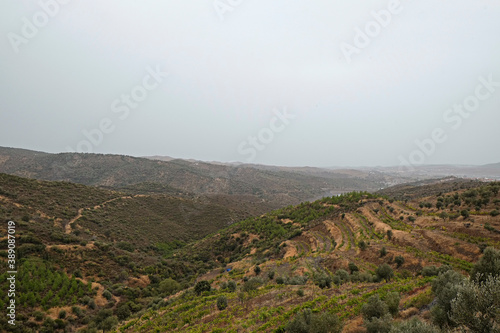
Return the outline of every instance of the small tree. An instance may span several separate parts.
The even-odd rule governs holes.
[[[257,265],[256,267],[255,265],[254,271],[256,275],[259,275],[261,271],[261,269],[259,265]]]
[[[449,216],[447,212],[444,211],[440,213],[439,216],[439,217],[443,219],[443,221],[447,221],[446,220]]]
[[[269,274],[267,274],[269,279],[272,280],[273,280],[275,275],[275,272],[276,271],[272,270],[267,273]]]
[[[452,270],[448,270],[437,277],[432,283],[432,292],[436,295],[437,303],[431,310],[434,323],[441,327],[450,326],[452,327],[456,325],[450,317],[451,307],[451,301],[456,298],[461,289],[461,285],[465,278],[460,274]]]
[[[393,235],[393,231],[389,229],[388,231],[387,229],[387,236],[388,240],[391,240]]]
[[[483,255],[480,259],[474,266],[471,273],[471,278],[476,281],[485,281],[489,275],[496,276],[500,276],[500,251],[492,247],[488,247],[484,250]]]
[[[194,289],[197,294],[199,295],[203,292],[205,291],[209,291],[211,290],[211,286],[209,282],[204,280],[202,281],[200,281],[196,284]]]
[[[387,305],[388,309],[392,316],[397,316],[399,309],[400,297],[399,293],[395,292],[391,292],[386,295],[384,301]]]
[[[397,265],[397,268],[399,268],[403,265],[405,261],[404,257],[403,257],[399,255],[395,257],[395,261]]]
[[[490,275],[483,281],[466,281],[457,297],[451,301],[451,319],[460,326],[468,328],[472,332],[485,333],[496,332],[500,332],[500,314],[497,312],[500,307],[500,277],[494,277]]]
[[[225,296],[222,295],[217,298],[217,308],[221,311],[227,308],[228,304],[227,299]]]
[[[361,251],[365,251],[367,249],[367,245],[365,241],[363,240],[361,240],[358,244],[359,247]]]
[[[227,287],[230,292],[235,292],[237,287],[236,282],[231,280],[231,281],[228,282]]]
[[[353,272],[358,272],[359,270],[358,266],[355,263],[351,262],[348,265],[348,267],[350,271],[351,274],[355,273]]]
[[[325,313],[319,314],[312,313],[311,309],[306,308],[295,316],[293,320],[288,323],[285,328],[285,331],[291,333],[306,333],[310,332],[319,333],[340,333],[342,330],[342,324],[336,314]]]
[[[393,269],[387,264],[385,263],[383,264],[377,268],[376,272],[377,276],[381,279],[385,279],[386,282],[390,281],[394,274]]]
[[[168,295],[170,295],[181,289],[181,285],[176,281],[170,278],[167,278],[167,279],[161,282],[159,286],[159,289],[161,293]]]
[[[387,255],[387,251],[385,247],[382,247],[381,251],[380,249],[380,257],[385,257],[383,256]]]
[[[380,299],[379,295],[373,295],[368,299],[367,303],[362,306],[361,311],[364,320],[364,324],[368,332],[373,333],[383,332],[384,333],[388,333],[391,327],[392,317],[389,313],[387,304]]]
[[[462,210],[460,213],[464,218],[465,219],[469,218],[470,214],[469,210]]]

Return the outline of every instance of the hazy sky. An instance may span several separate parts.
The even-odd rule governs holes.
[[[211,161],[237,161],[281,165],[338,166],[454,163],[459,164],[482,164],[500,162],[500,0],[345,1],[327,0],[140,0],[1,0],[0,8],[0,145],[52,152],[79,151],[126,154],[135,156],[162,155]]]

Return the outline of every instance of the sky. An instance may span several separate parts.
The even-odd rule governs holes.
[[[500,3],[496,0],[345,1],[331,0],[175,0],[2,0],[0,6],[0,145],[55,153],[72,151],[146,156],[157,155],[208,161],[239,162],[289,166],[385,166],[435,164],[461,164],[474,165],[500,162]]]

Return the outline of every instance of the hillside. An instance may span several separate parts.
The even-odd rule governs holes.
[[[372,295],[380,295],[386,300],[389,291],[397,291],[401,297],[396,322],[413,314],[429,321],[429,305],[434,298],[429,284],[441,270],[432,266],[448,265],[461,274],[468,274],[486,246],[500,248],[500,199],[498,183],[487,183],[471,189],[457,187],[441,193],[400,201],[379,194],[353,193],[287,207],[251,218],[222,204],[227,198],[208,199],[170,196],[162,194],[134,195],[68,183],[46,182],[1,175],[0,181],[1,219],[16,221],[19,298],[17,331],[72,331],[90,332],[118,327],[120,332],[195,332],[280,331],[306,307],[320,313],[337,313],[343,323],[345,332],[362,332],[361,308]],[[378,273],[383,264],[388,264],[395,274],[384,280]],[[216,305],[223,295],[228,307],[220,311]],[[240,213],[242,221],[227,226],[229,219],[238,219]],[[200,240],[190,241],[209,232],[213,233]],[[2,238],[2,249],[7,249],[7,238]],[[6,275],[2,274],[2,289],[6,287]],[[0,322],[3,330],[7,325],[4,317]],[[3,307],[8,300],[5,296],[0,302]],[[2,260],[6,260],[7,252],[2,250]],[[175,232],[187,238],[174,238]],[[0,232],[6,232],[7,225],[3,224]],[[429,193],[435,193],[430,184]]]
[[[279,210],[262,217],[246,220],[177,253],[177,260],[187,261],[200,260],[211,263],[215,267],[197,280],[209,282],[212,290],[201,295],[189,291],[166,299],[163,303],[123,326],[120,331],[133,332],[175,331],[188,332],[279,331],[305,307],[317,312],[331,311],[338,314],[345,324],[344,332],[362,332],[360,310],[370,296],[379,295],[383,298],[392,290],[401,294],[399,321],[414,314],[427,319],[429,315],[429,304],[433,299],[430,283],[440,270],[435,268],[444,265],[464,274],[468,274],[486,246],[500,248],[499,183],[493,183],[468,190],[462,189],[405,202],[400,202],[370,194],[353,194],[321,200]],[[395,272],[394,279],[382,282],[375,272],[386,262]],[[216,302],[221,295],[229,302],[226,310],[217,310]],[[229,281],[235,282],[240,293],[224,289]]]
[[[264,169],[246,165],[238,166],[212,164],[200,162],[194,163],[182,160],[161,161],[117,155],[81,154],[72,153],[50,154],[18,149],[0,147],[0,172],[35,179],[72,182],[87,185],[98,186],[114,190],[125,190],[129,193],[139,194],[150,193],[163,193],[177,195],[182,192],[198,195],[235,195],[252,196],[264,200],[274,209],[322,196],[326,193],[366,190],[370,191],[379,189],[385,184],[382,178],[370,178],[340,173],[312,174],[285,168]]]

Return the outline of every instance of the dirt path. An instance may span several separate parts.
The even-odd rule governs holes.
[[[71,225],[83,216],[82,214],[84,210],[89,208],[80,208],[76,217],[75,217],[68,222],[65,227],[65,233],[67,234],[71,233],[72,229]],[[93,209],[97,209],[107,204],[117,200],[120,199],[130,199],[140,197],[145,197],[148,195],[135,195],[133,196],[124,196],[111,199],[104,202],[100,204],[94,206]]]

